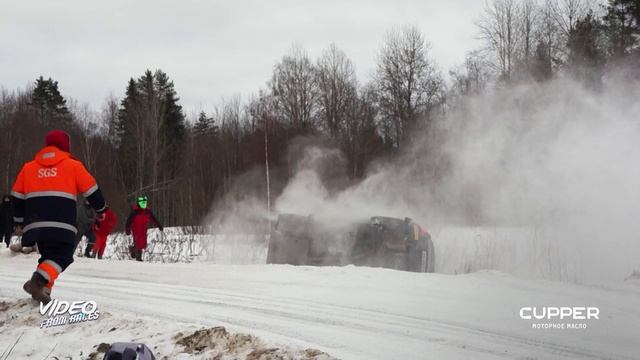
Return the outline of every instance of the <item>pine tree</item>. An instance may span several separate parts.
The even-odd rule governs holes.
[[[178,174],[186,131],[185,118],[173,83],[166,74],[160,70],[153,72],[147,70],[140,78],[129,80],[125,96],[121,103],[118,119],[119,157],[125,184],[130,196],[140,193],[156,193],[160,216],[170,219],[164,205],[170,204],[171,193],[169,184],[173,184]]]
[[[215,124],[213,118],[207,116],[205,112],[201,111],[198,116],[198,118],[195,124],[193,129],[194,133],[198,136],[213,135],[217,134],[219,128]]]
[[[58,82],[50,78],[46,80],[41,76],[36,80],[32,95],[32,106],[34,106],[38,112],[39,119],[43,124],[66,127],[71,123],[71,116],[66,105],[66,101],[58,89]]]
[[[632,53],[640,51],[640,0],[609,0],[606,8],[606,13],[603,17],[604,25],[608,41],[608,46],[609,54],[616,60],[622,59]]]
[[[175,90],[173,81],[170,81],[166,73],[158,70],[154,73],[155,89],[161,109],[161,123],[160,132],[167,150],[161,160],[164,164],[163,171],[175,177],[175,172],[179,167],[181,148],[184,142],[186,129],[185,121],[185,117],[182,111],[182,106],[178,104],[179,98]]]
[[[125,97],[121,102],[119,112],[118,110],[117,137],[116,142],[118,145],[118,153],[124,176],[125,183],[128,189],[134,189],[142,185],[144,181],[141,174],[138,174],[137,161],[139,154],[137,150],[139,146],[138,132],[136,130],[136,125],[139,125],[140,97],[135,80],[130,77],[126,90]]]
[[[567,47],[569,51],[568,64],[569,68],[577,78],[586,80],[595,84],[600,82],[602,70],[605,62],[605,54],[601,45],[602,41],[603,29],[602,23],[594,15],[591,10],[584,18],[578,20],[574,28],[569,34]]]

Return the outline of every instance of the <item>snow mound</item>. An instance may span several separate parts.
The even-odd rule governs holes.
[[[180,333],[176,336],[177,340],[176,343],[184,347],[185,353],[196,355],[205,356],[209,358],[221,359],[227,357],[234,358],[244,358],[250,360],[283,359],[331,359],[328,355],[320,351],[312,349],[307,349],[303,351],[297,351],[284,348],[270,347],[263,343],[255,337],[247,334],[234,334],[230,333],[223,327],[215,327],[198,330],[189,335],[185,336]]]
[[[224,327],[202,328],[196,325],[171,321],[161,321],[138,315],[103,312],[97,321],[40,329],[40,324],[43,318],[38,311],[38,303],[30,299],[10,300],[0,300],[0,326],[3,335],[0,341],[0,354],[9,359],[34,358],[87,359],[102,359],[110,344],[116,342],[131,342],[144,343],[151,348],[157,359],[245,359],[256,360],[283,359],[328,360],[333,358],[323,352],[313,349],[297,349],[292,347],[269,344],[254,336],[246,334],[229,332]]]

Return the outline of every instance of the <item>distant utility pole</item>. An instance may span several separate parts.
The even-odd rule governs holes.
[[[266,183],[267,205],[267,234],[270,233],[271,227],[271,205],[270,182],[269,166],[268,149],[268,121],[269,117],[267,114],[264,118],[265,124],[264,134],[265,156],[265,161]]]

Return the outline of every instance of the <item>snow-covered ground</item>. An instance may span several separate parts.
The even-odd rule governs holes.
[[[195,358],[176,342],[197,329],[209,329],[220,326],[243,339],[249,333],[258,346],[241,349],[225,358],[242,358],[255,349],[278,349],[294,358],[321,358],[329,356],[345,359],[492,359],[503,358],[554,359],[637,359],[640,340],[640,282],[634,279],[601,286],[585,286],[542,280],[528,280],[493,271],[480,271],[463,275],[421,274],[382,269],[352,267],[304,267],[265,265],[225,265],[206,263],[144,263],[79,258],[57,281],[53,297],[65,300],[95,300],[106,315],[94,322],[42,330],[38,327],[40,316],[37,309],[25,301],[21,286],[34,269],[37,256],[13,255],[0,249],[0,299],[9,303],[10,308],[0,311],[0,352],[11,346],[17,337],[23,335],[9,359],[33,358],[42,359],[53,349],[52,356],[84,360],[101,343],[132,340],[144,342],[162,356],[169,358]],[[601,319],[586,321],[587,329],[532,329],[532,321],[519,319],[519,309],[524,306],[598,306]],[[261,358],[270,358],[266,351]]]

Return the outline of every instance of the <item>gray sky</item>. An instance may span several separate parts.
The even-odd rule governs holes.
[[[432,46],[432,56],[444,74],[452,66],[463,62],[465,52],[478,47],[474,24],[485,2],[478,0],[304,1],[299,0],[249,1],[150,1],[116,0],[102,1],[70,0],[43,1],[23,0],[0,0],[0,86],[11,90],[24,87],[40,75],[58,80],[63,94],[98,109],[110,92],[120,98],[130,77],[138,77],[147,69],[161,68],[173,79],[187,116],[202,109],[208,111],[224,97],[240,94],[245,98],[265,86],[274,64],[296,44],[302,45],[313,59],[334,41],[354,63],[361,83],[369,80],[375,68],[375,59],[384,35],[390,28],[409,24],[418,26]]]

